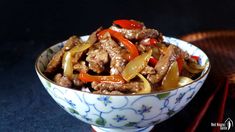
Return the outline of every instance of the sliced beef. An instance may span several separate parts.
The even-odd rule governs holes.
[[[85,61],[81,61],[77,63],[73,66],[73,68],[75,71],[84,72],[86,73],[88,71],[88,67],[86,66],[86,62]]]
[[[91,34],[86,42],[86,43],[93,44],[97,41],[97,34],[102,28],[101,27],[99,28]]]
[[[99,91],[95,91],[92,93],[101,94],[108,94],[115,95],[113,94],[117,95],[120,95],[125,94],[119,91],[115,91],[101,90],[97,90]]]
[[[143,84],[142,86],[141,82],[133,82],[123,83],[125,84],[121,83],[110,83],[102,82],[100,83],[96,82],[92,82],[92,88],[94,88],[96,90],[104,90],[113,91],[128,92],[137,92],[142,89],[143,89]]]
[[[62,76],[63,75],[59,73],[55,75],[54,79],[55,83],[61,86],[66,87],[71,87],[72,86],[72,82],[70,81],[68,77]]]
[[[101,48],[100,47],[102,46],[98,45],[101,43],[96,43],[97,39],[97,32],[98,32],[102,29],[100,28],[99,28],[91,34],[88,39],[85,43],[86,44],[92,44],[92,46],[89,50],[87,54],[86,61],[88,61],[89,69],[93,70],[94,72],[99,73],[103,71],[104,70],[104,66],[103,66],[108,60],[108,56],[106,52]],[[81,70],[88,71],[87,66],[86,68],[85,62],[81,62],[83,63],[78,63],[74,68],[78,70],[78,71]],[[76,53],[75,58],[74,56],[74,61],[77,62],[81,58],[82,54],[83,53]]]
[[[135,37],[137,33],[141,31],[141,29],[137,29],[133,30],[134,29],[129,29],[119,28],[115,26],[112,26],[109,28],[115,31],[119,32],[126,38],[131,40],[136,39]]]
[[[122,33],[122,35],[126,38],[130,40],[136,39],[137,40],[141,40],[147,38],[158,38],[159,40],[163,40],[162,36],[163,35],[156,30],[154,29],[145,29],[147,28],[139,29],[129,29],[119,28],[115,26],[112,26],[109,28],[118,32]]]
[[[101,46],[107,51],[111,59],[110,66],[111,70],[110,68],[110,73],[111,75],[115,75],[120,74],[123,70],[125,66],[126,62],[126,61],[123,56],[122,53],[123,50],[122,49],[114,40],[113,41],[109,33],[107,33],[109,32],[105,33],[100,41],[101,42]]]
[[[76,36],[74,36],[76,35],[72,36],[68,39],[66,43],[62,49],[62,50],[67,51],[74,47],[76,45],[82,43],[80,39]]]
[[[141,51],[139,52],[144,53],[151,49],[151,46],[146,46],[140,43],[141,44],[136,44],[136,45],[138,49],[138,51]]]
[[[157,82],[161,81],[161,79],[159,75],[160,74],[148,74],[147,76],[147,80],[153,84],[157,83]]]
[[[76,78],[73,79],[73,82],[74,86],[80,87],[83,86],[84,83],[76,77]]]
[[[141,31],[136,34],[135,39],[140,40],[147,38],[158,38],[162,40],[164,40],[162,38],[162,34],[157,31],[158,30],[152,29],[142,29]]]
[[[56,69],[60,66],[64,52],[61,50],[57,52],[52,58],[48,64],[45,71],[43,72],[47,75],[49,75],[55,71],[56,71]]]
[[[179,47],[173,45],[169,45],[165,53],[165,55],[162,55],[159,60],[155,67],[155,69],[157,72],[157,74],[155,78],[159,78],[157,80],[159,81],[164,77],[168,70],[170,66],[179,56],[180,54],[181,56],[182,50],[178,48]],[[158,82],[153,82],[156,83]]]
[[[154,74],[156,74],[156,72],[154,68],[152,67],[147,65],[140,73],[143,75]]]
[[[80,43],[80,40],[75,36],[73,36],[69,38],[63,48],[54,55],[48,64],[46,70],[45,69],[45,74],[49,74],[54,72],[61,64],[62,59],[65,51],[69,50],[73,47],[78,43]]]
[[[89,69],[90,69],[97,73],[101,73],[105,69],[104,65],[108,62],[109,58],[108,60],[108,54],[106,50],[101,47],[101,43],[97,43],[92,47],[90,48],[87,54],[86,60],[89,64],[88,63]]]

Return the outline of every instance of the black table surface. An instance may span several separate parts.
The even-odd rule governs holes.
[[[145,22],[146,26],[159,29],[164,35],[169,36],[178,37],[190,33],[200,31],[220,29],[235,29],[235,2],[231,0],[224,0],[219,2],[211,1],[200,1],[186,0],[172,1],[168,0],[160,1],[138,1],[132,0],[106,1],[102,0],[98,1],[87,1],[83,0],[78,2],[58,1],[51,2],[33,1],[14,1],[1,1],[0,4],[0,57],[0,71],[1,75],[0,84],[0,131],[79,131],[77,132],[91,131],[91,127],[71,116],[58,106],[43,87],[36,74],[34,67],[35,61],[38,55],[46,48],[58,42],[62,41],[75,34],[79,36],[89,34],[98,27],[102,26],[107,27],[116,19],[135,19]],[[192,119],[199,112],[199,108],[202,106],[209,94],[207,87],[215,87],[215,84],[211,84],[206,81],[202,88],[192,101],[180,112],[168,120],[157,125],[153,130],[162,131],[184,131]],[[214,122],[217,116],[218,103],[219,99],[212,102],[212,104],[199,126],[198,130],[211,131],[211,122]],[[234,103],[229,97],[226,104],[225,119],[229,117],[235,122],[235,109]],[[209,79],[213,77],[209,76]]]

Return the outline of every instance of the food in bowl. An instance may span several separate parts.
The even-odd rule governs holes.
[[[53,79],[57,73],[61,73],[61,78],[68,78],[64,73],[64,69],[62,69],[63,57],[68,50],[65,45],[70,40],[58,43],[50,47],[41,53],[38,57],[35,64],[36,72],[45,89],[58,105],[74,117],[82,121],[91,125],[93,129],[98,132],[109,131],[126,131],[130,132],[143,131],[150,131],[155,125],[168,119],[180,111],[193,99],[204,83],[210,71],[210,63],[206,54],[199,48],[187,42],[171,37],[163,36],[163,43],[175,45],[184,51],[188,52],[191,58],[196,60],[200,66],[206,66],[201,73],[194,74],[190,73],[186,76],[182,78],[183,70],[181,71],[179,79],[179,87],[168,90],[160,86],[156,89],[155,87],[151,87],[151,93],[140,94],[133,92],[129,92],[134,94],[125,94],[126,92],[121,92],[121,95],[115,91],[102,92],[101,94],[94,94],[100,90],[95,90],[89,86],[92,83],[85,83],[80,87],[75,87],[73,83],[75,83],[70,81],[71,87],[66,87],[54,82]],[[54,55],[54,60],[59,60],[58,65],[53,72],[46,73],[46,70],[50,61],[51,61]],[[89,36],[83,36],[77,39],[84,42],[88,40]],[[72,77],[78,76],[81,73],[86,73],[84,72],[77,72],[73,71]],[[90,70],[88,75],[99,75],[91,71]],[[140,81],[141,76],[136,75],[135,79]],[[94,91],[85,92],[83,91],[89,89]],[[186,61],[184,62],[191,67],[191,64]],[[116,39],[111,37],[114,41],[119,43]],[[147,80],[147,76],[142,74],[146,80]],[[132,44],[135,41],[130,39],[131,40]],[[105,76],[110,74],[101,74]],[[56,54],[63,54],[61,55],[55,55]],[[192,68],[194,70],[198,68]],[[110,81],[106,81],[107,84]],[[185,85],[186,83],[190,84]],[[160,57],[158,62],[160,61]],[[159,85],[161,85],[160,81]]]
[[[191,55],[177,46],[167,42],[164,42],[162,33],[155,29],[147,28],[143,23],[133,20],[117,20],[113,22],[112,26],[107,29],[99,28],[89,36],[88,40],[84,41],[80,37],[73,36],[68,39],[63,47],[52,58],[48,64],[44,73],[49,78],[59,85],[65,87],[73,88],[77,89],[88,88],[90,92],[102,94],[138,94],[149,93],[155,91],[163,91],[172,89],[194,82],[192,81],[200,76],[205,67],[200,65],[200,57]]]

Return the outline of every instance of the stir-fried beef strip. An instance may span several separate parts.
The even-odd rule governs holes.
[[[176,61],[177,57],[178,57],[180,52],[179,53],[179,48],[177,48],[177,47],[173,45],[169,45],[166,51],[165,55],[164,55],[161,57],[160,58],[158,62],[155,67],[156,70],[158,75],[159,75],[159,79],[162,79],[167,72],[169,68],[170,65],[175,61]]]
[[[85,82],[83,82],[80,80],[76,78],[78,77],[74,78],[73,79],[73,84],[78,87],[82,87],[84,83]]]
[[[152,29],[142,29],[141,31],[136,34],[135,39],[140,40],[147,38],[158,38],[162,39],[162,34],[157,31],[158,30]]]
[[[101,90],[97,90],[99,91],[95,91],[92,93],[101,94],[105,94],[116,95],[120,95],[125,94],[119,91],[115,91]]]
[[[98,45],[101,43],[96,43],[97,41],[97,33],[102,29],[100,28],[99,28],[91,34],[88,39],[85,43],[85,44],[89,44],[93,45],[89,50],[87,54],[86,60],[89,64],[87,65],[89,65],[89,69],[93,70],[95,72],[99,73],[103,71],[104,70],[103,63],[105,64],[108,61],[106,53],[105,54],[103,49],[102,51],[102,48]],[[82,53],[80,52],[75,55],[75,58],[77,58],[77,63],[78,61],[82,55]],[[87,70],[85,67],[85,62],[83,65],[83,69],[86,69],[85,72],[87,72]],[[79,66],[79,64],[77,68],[81,67]],[[101,55],[99,54],[100,52],[101,54]]]
[[[73,47],[79,43],[80,43],[80,40],[75,36],[73,36],[69,38],[63,48],[54,55],[48,64],[46,70],[45,69],[45,74],[50,74],[57,70],[61,64],[62,59],[65,51],[69,50]]]
[[[146,46],[140,43],[141,44],[137,44],[137,46],[138,50],[142,53],[146,52],[151,49],[151,46]]]
[[[156,70],[152,67],[147,65],[140,73],[143,75],[154,74],[156,74]]]
[[[147,75],[147,79],[150,83],[151,81],[151,84],[155,84],[161,81],[162,77],[161,78],[159,74],[149,74]]]
[[[113,91],[128,92],[128,91],[131,92],[136,92],[142,89],[143,89],[143,84],[140,82],[129,82],[122,84],[124,83],[114,83],[102,82],[100,83],[96,82],[92,82],[92,88],[94,88],[96,90],[104,90]]]
[[[162,34],[157,31],[158,30],[152,29],[145,29],[147,28],[139,29],[127,29],[121,28],[114,26],[112,26],[109,28],[115,31],[119,32],[126,38],[130,40],[136,39],[137,40],[141,40],[147,38],[159,38],[159,40],[162,40]]]
[[[127,29],[119,28],[115,26],[112,26],[109,28],[115,31],[119,32],[126,38],[131,40],[135,39],[136,34],[142,30],[140,29]]]
[[[110,73],[111,75],[115,75],[120,74],[123,70],[127,61],[124,58],[122,52],[122,48],[113,40],[108,32],[106,33],[105,33],[100,41],[101,42],[101,46],[107,51],[111,59],[110,66]]]
[[[72,83],[69,78],[62,75],[62,74],[59,73],[55,75],[54,79],[55,83],[61,86],[66,87],[71,87],[72,85]]]
[[[81,61],[77,63],[73,66],[73,67],[75,71],[87,73],[85,72],[88,72],[89,69],[88,68],[86,65],[86,62],[85,61]]]
[[[82,43],[80,39],[76,36],[75,35],[71,37],[67,40],[67,41],[63,48],[62,47],[62,51],[67,51],[74,47],[76,45]]]
[[[90,69],[95,72],[98,73],[102,73],[100,72],[104,71],[105,67],[104,66],[108,61],[108,54],[105,49],[104,50],[101,46],[101,43],[97,43],[91,48],[90,48],[87,54],[86,60],[89,64],[89,69]]]

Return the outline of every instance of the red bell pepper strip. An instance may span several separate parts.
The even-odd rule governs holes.
[[[84,82],[94,82],[92,81],[99,82],[112,82],[123,83],[126,81],[119,75],[115,75],[105,76],[101,76],[91,75],[87,73],[79,73],[78,78],[79,79]]]
[[[154,67],[157,63],[158,61],[156,58],[152,57],[149,59],[149,64]]]
[[[197,63],[200,57],[198,56],[191,56],[191,58],[195,59],[197,61]]]
[[[143,24],[139,23],[139,22],[132,20],[116,20],[112,23],[115,24],[123,28],[128,29],[142,29],[143,28]]]
[[[176,60],[178,64],[179,74],[180,74],[183,68],[184,62],[184,58],[183,60],[182,56],[181,56],[176,59]]]
[[[143,40],[140,42],[140,43],[146,46],[152,46],[150,45],[156,46],[156,45],[158,42],[158,40],[153,38],[148,38]]]
[[[101,39],[103,35],[107,32],[109,32],[111,36],[118,40],[119,41],[124,44],[124,45],[128,50],[130,53],[130,55],[128,59],[131,60],[138,56],[139,54],[137,47],[130,41],[122,36],[122,34],[118,32],[114,31],[110,29],[105,29],[98,33],[98,38]]]

